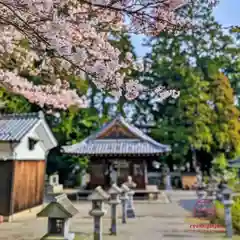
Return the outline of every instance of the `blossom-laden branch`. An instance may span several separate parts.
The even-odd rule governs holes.
[[[56,82],[53,87],[53,85],[45,84],[47,85],[35,85],[27,80],[16,75],[12,72],[0,70],[0,81],[3,82],[5,86],[13,92],[20,94],[27,98],[30,102],[35,103],[42,107],[45,105],[50,106],[56,107],[60,109],[66,109],[73,105],[77,105],[83,107],[87,107],[87,99],[84,97],[80,98],[76,92],[76,90],[70,90],[68,82],[62,82],[58,78]]]
[[[66,108],[71,102],[81,107],[86,103],[80,97],[77,101],[77,94],[63,84],[58,83],[57,87],[43,86],[35,86],[20,75],[24,71],[32,72],[38,61],[37,73],[52,78],[61,79],[60,73],[79,75],[83,70],[96,85],[100,89],[107,89],[110,93],[120,96],[123,90],[130,99],[144,88],[136,82],[130,80],[130,84],[126,85],[125,76],[120,69],[130,68],[141,71],[142,67],[135,63],[132,56],[128,53],[124,63],[119,60],[120,51],[112,46],[109,41],[110,33],[125,30],[148,35],[153,35],[165,30],[171,30],[182,26],[186,23],[176,15],[176,9],[186,4],[185,0],[66,0],[0,0],[0,59],[10,58],[17,49],[17,57],[23,60],[20,65],[11,69],[6,65],[5,60],[0,63],[1,73],[0,83],[17,93],[22,94],[31,101],[57,108]],[[24,39],[29,43],[27,54],[19,47]],[[127,15],[128,20],[124,21]]]

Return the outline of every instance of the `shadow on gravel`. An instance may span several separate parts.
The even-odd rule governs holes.
[[[178,202],[181,207],[188,211],[192,213],[194,209],[194,207],[196,203],[197,200],[191,199],[189,200],[181,200]]]
[[[172,213],[174,214],[171,213],[167,214],[165,213],[161,214],[158,213],[154,214],[150,214],[152,215],[144,214],[136,214],[136,219],[139,218],[150,218],[148,217],[157,218],[182,218],[183,215],[181,214],[176,214]],[[83,216],[80,218],[85,219],[92,219],[92,217],[90,216]],[[106,217],[103,218],[105,219],[111,219],[111,217],[110,216],[106,216]],[[121,216],[116,217],[119,219],[121,219]]]
[[[183,240],[190,238],[188,239],[193,239],[193,236],[189,235],[176,233],[177,234],[163,234],[163,237],[170,237],[175,239],[176,237],[176,239],[180,238],[181,239],[185,239]]]

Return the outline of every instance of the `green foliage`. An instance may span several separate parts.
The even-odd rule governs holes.
[[[111,44],[115,47],[119,49],[121,53],[120,54],[119,58],[120,62],[124,60],[125,60],[127,53],[131,53],[132,54],[134,59],[136,59],[136,54],[132,43],[131,42],[130,34],[122,32],[124,33],[117,33],[113,34],[114,36],[115,37],[111,40]],[[116,111],[124,116],[125,116],[125,112],[124,109],[128,103],[125,97],[124,96],[124,89],[122,89],[123,93],[120,97],[116,105]],[[125,77],[124,81],[128,81],[130,77],[131,79],[137,76],[138,73],[134,70],[132,69],[126,68],[121,70],[122,73],[125,73]]]
[[[181,97],[178,99],[173,101],[169,101],[167,105],[161,106],[161,110],[162,116],[156,115],[156,121],[158,117],[158,128],[152,131],[153,136],[160,141],[172,145],[173,149],[173,158],[178,158],[180,159],[189,152],[191,144],[196,148],[202,148],[209,151],[209,145],[213,140],[208,125],[211,115],[211,110],[206,102],[208,100],[208,96],[201,90],[207,87],[207,83],[203,81],[193,72],[191,68],[177,69],[175,66],[174,73],[177,74],[182,84],[181,89]]]
[[[227,161],[224,154],[219,154],[219,156],[214,159],[213,164],[213,170],[217,172],[221,175],[224,174],[224,171],[227,167]]]
[[[124,32],[122,33],[115,33],[113,39],[110,41],[113,46],[117,48],[121,51],[120,57],[120,61],[123,61],[125,59],[126,55],[127,51],[128,52],[132,53],[134,58],[136,58],[136,56],[133,45],[132,46],[130,35],[128,33],[124,33]]]
[[[234,199],[234,203],[233,203],[231,211],[232,217],[232,222],[234,230],[238,233],[240,233],[240,199],[239,197],[235,197]],[[216,223],[220,224],[225,225],[224,212],[224,207],[222,203],[218,201],[215,202],[216,214],[216,218],[214,219],[212,219],[212,223]]]
[[[228,163],[226,158],[224,154],[222,153],[221,153],[213,160],[212,165],[213,163],[212,167],[213,173],[214,175],[219,177],[220,180],[223,176],[227,182],[229,187],[233,188],[235,187],[237,182],[238,182],[237,171],[237,169],[231,168],[228,167]]]
[[[76,91],[80,94],[85,94],[83,95],[87,94],[87,92],[89,88],[89,82],[85,80],[75,76],[71,75],[70,75],[66,77],[65,76],[66,80],[67,80],[71,83],[71,87],[78,90]]]
[[[1,102],[3,105],[1,108],[1,113],[21,113],[35,111],[39,111],[40,109],[37,105],[31,104],[23,97],[18,95],[15,95],[9,92],[4,88],[0,87],[0,98]]]
[[[56,120],[54,116],[48,116],[48,120],[51,125],[53,132],[58,140],[60,146],[69,145],[77,143],[81,141],[85,138],[89,136],[92,132],[98,129],[109,118],[105,117],[100,118],[96,109],[90,109],[92,108],[76,110],[75,108],[71,108],[66,111],[60,112],[60,118]],[[58,171],[61,179],[67,179],[69,175],[72,171],[75,166],[79,165],[81,170],[86,169],[88,165],[88,159],[84,157],[70,156],[66,154],[62,154],[59,146],[51,152],[48,157],[47,168],[48,174]],[[57,121],[55,124],[54,120]]]
[[[212,9],[206,6],[206,0],[197,0],[192,2],[180,13],[198,23],[198,28],[175,33],[164,32],[153,38],[146,44],[152,48],[151,52],[147,57],[153,63],[151,70],[147,73],[143,82],[149,86],[156,85],[154,86],[162,85],[182,91],[178,100],[168,99],[161,103],[157,101],[157,98],[150,95],[144,96],[136,105],[136,116],[147,121],[152,118],[157,123],[157,127],[152,132],[153,137],[157,140],[163,143],[170,144],[173,150],[168,160],[168,162],[170,158],[177,163],[182,162],[186,159],[191,159],[192,148],[196,149],[198,161],[203,161],[200,154],[205,153],[212,159],[220,153],[224,153],[227,158],[231,158],[237,150],[240,144],[239,113],[237,108],[234,104],[234,93],[231,87],[230,82],[237,78],[237,60],[239,55],[240,49],[233,35],[227,34],[214,19]]]
[[[219,73],[219,74],[210,77],[210,85],[209,90],[211,94],[211,101],[215,103],[214,113],[212,117],[212,124],[211,128],[213,135],[214,139],[215,139],[213,148],[217,151],[226,150],[229,152],[228,157],[233,157],[234,152],[236,152],[239,147],[240,141],[240,124],[239,120],[240,112],[234,104],[234,100],[233,91],[230,85],[228,78],[223,75],[224,74]]]

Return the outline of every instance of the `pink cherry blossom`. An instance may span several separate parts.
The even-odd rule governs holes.
[[[81,77],[84,71],[98,88],[119,96],[124,92],[126,97],[131,100],[141,92],[142,86],[135,81],[131,80],[127,84],[124,73],[120,75],[121,69],[130,67],[137,70],[143,70],[142,65],[134,62],[130,52],[124,61],[119,61],[120,51],[111,45],[109,39],[111,30],[118,31],[127,30],[131,32],[149,35],[154,35],[165,30],[175,29],[186,24],[186,19],[182,19],[177,15],[176,10],[186,4],[188,0],[124,0],[118,1],[101,0],[0,0],[0,28],[1,32],[0,41],[0,82],[11,91],[22,95],[32,102],[55,108],[66,108],[74,104],[83,107],[86,103],[85,99],[77,95],[76,91],[64,86],[64,76],[73,74]],[[33,75],[41,77],[47,84],[35,85],[27,80],[23,75]],[[28,42],[28,47],[24,46],[23,42]],[[217,1],[209,0],[210,5]],[[56,79],[61,79],[60,83],[56,83]],[[126,24],[125,17],[129,19]]]
[[[46,106],[50,106],[54,108],[66,109],[73,105],[83,108],[87,106],[87,101],[85,96],[80,98],[76,92],[76,90],[70,90],[68,82],[57,79],[56,83],[53,85],[45,84],[47,85],[35,85],[31,82],[14,74],[13,72],[0,70],[0,81],[6,88],[15,93],[20,94],[29,100],[30,102],[38,104],[42,107]]]

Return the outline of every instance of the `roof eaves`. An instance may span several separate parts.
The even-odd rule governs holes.
[[[72,217],[72,214],[67,211],[60,203],[56,202],[50,202],[42,211],[37,214],[38,217],[47,217],[47,214],[44,212],[47,212],[50,207],[51,209],[52,205],[56,205],[57,207],[61,209],[61,211],[63,211],[67,216]]]
[[[47,123],[45,118],[43,118],[42,121],[42,123],[49,136],[49,138],[51,141],[54,147],[55,147],[59,144],[58,143],[49,126]]]

